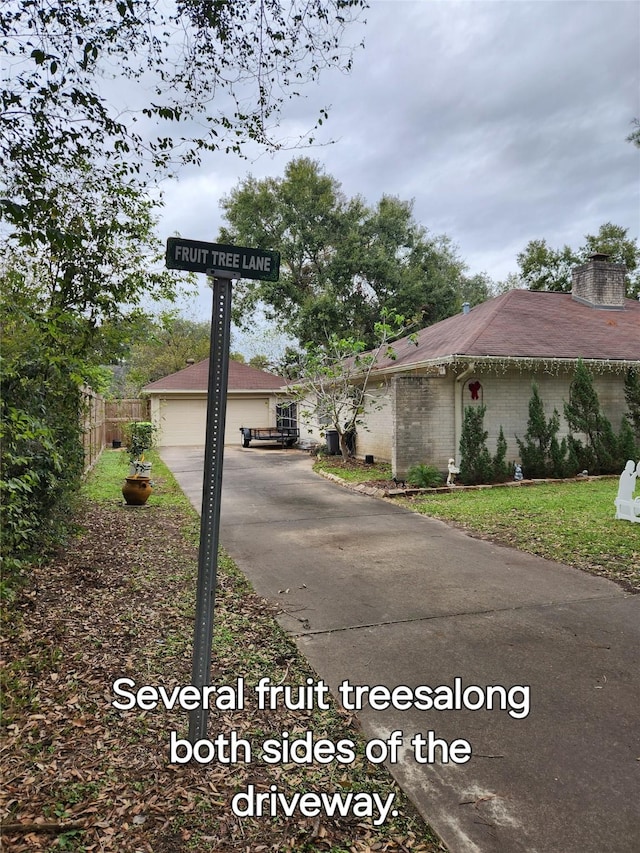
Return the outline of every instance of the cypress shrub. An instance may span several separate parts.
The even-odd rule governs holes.
[[[460,479],[464,484],[469,485],[487,483],[491,482],[493,477],[493,468],[492,459],[486,444],[488,432],[484,430],[484,416],[486,412],[486,405],[478,407],[466,407],[465,409],[459,448],[460,454]]]
[[[560,425],[559,413],[554,409],[552,416],[547,420],[537,384],[532,382],[532,393],[529,403],[529,415],[527,429],[524,440],[516,438],[520,452],[521,461],[524,473],[527,478],[543,478],[549,476],[563,477],[565,467],[562,443],[558,443],[557,436]],[[566,456],[566,442],[564,442],[564,451]]]
[[[585,436],[585,443],[572,435],[569,442],[572,458],[578,461],[578,470],[586,469],[592,474],[616,473],[619,466],[618,460],[619,454],[618,439],[609,421],[602,412],[597,393],[593,385],[592,377],[582,360],[578,360],[574,377],[570,386],[569,401],[564,403],[564,414],[570,429]]]
[[[493,482],[504,482],[510,479],[510,466],[507,465],[506,458],[507,445],[502,426],[500,426],[499,436],[497,441],[496,452],[492,460],[493,474]]]

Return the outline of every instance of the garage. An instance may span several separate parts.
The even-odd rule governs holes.
[[[205,442],[208,373],[209,363],[207,359],[147,385],[142,392],[150,397],[151,418],[158,431],[158,446],[202,446]],[[276,424],[276,405],[283,400],[282,388],[283,378],[232,360],[229,366],[229,373],[225,435],[225,444],[240,444],[240,426],[264,427]]]

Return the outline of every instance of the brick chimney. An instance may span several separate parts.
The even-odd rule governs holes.
[[[624,264],[613,263],[609,262],[609,254],[595,252],[589,256],[589,261],[577,267],[572,270],[572,298],[579,302],[589,305],[595,308],[619,310],[624,309],[625,291],[625,278],[626,268]]]

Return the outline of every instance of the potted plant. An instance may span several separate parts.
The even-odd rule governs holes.
[[[125,501],[128,505],[144,506],[154,486],[150,479],[151,463],[146,461],[144,457],[145,452],[153,446],[155,429],[151,422],[131,422],[126,428],[127,451],[130,461],[130,467],[129,474],[126,478],[122,490]]]

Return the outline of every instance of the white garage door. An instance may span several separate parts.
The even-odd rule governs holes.
[[[159,442],[161,446],[203,446],[205,442],[206,414],[206,398],[166,398],[160,401],[159,419],[160,433]],[[225,429],[225,444],[240,444],[240,426],[270,426],[273,419],[269,409],[269,396],[244,399],[228,398]]]
[[[241,399],[228,398],[225,431],[225,444],[241,444],[240,427],[250,426],[255,427],[275,425],[275,414],[270,414],[269,397],[265,396],[257,398]]]

